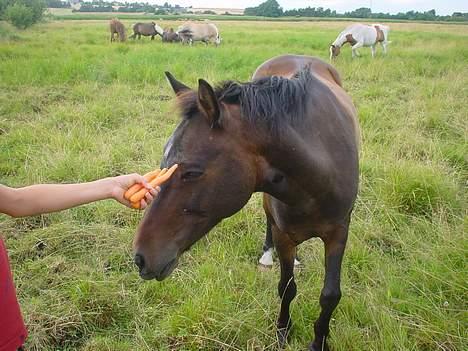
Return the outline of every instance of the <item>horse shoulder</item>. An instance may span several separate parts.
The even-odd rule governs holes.
[[[349,94],[343,89],[341,78],[337,70],[333,66],[329,65],[325,66],[323,64],[313,69],[314,74],[320,82],[324,84],[333,95],[337,104],[341,106],[341,110],[344,112],[345,118],[349,120],[353,128],[354,140],[358,147],[360,143],[360,131],[357,114],[357,111]]]

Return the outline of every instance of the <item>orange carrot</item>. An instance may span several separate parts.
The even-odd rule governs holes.
[[[167,181],[172,175],[174,173],[178,166],[178,164],[174,164],[174,165],[170,167],[167,171],[162,174],[159,175],[151,181],[150,180],[150,185],[153,187],[159,186],[160,185]]]
[[[132,186],[125,192],[124,197],[125,199],[129,200],[132,195],[143,188],[143,184],[137,183]],[[157,169],[153,171],[148,173],[143,176],[148,183],[158,176],[162,171],[159,169]]]
[[[169,179],[173,173],[174,173],[178,166],[179,165],[175,164],[169,169],[164,169],[151,181],[149,183],[150,186],[153,187],[159,186]],[[146,188],[142,188],[137,192],[132,195],[129,200],[133,203],[139,203],[144,197],[148,191]]]

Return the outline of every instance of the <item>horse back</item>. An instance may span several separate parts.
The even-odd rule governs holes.
[[[281,76],[289,79],[294,77],[296,73],[306,67],[309,69],[313,76],[326,86],[335,96],[338,102],[346,112],[346,114],[351,120],[355,132],[357,145],[359,145],[359,128],[357,120],[357,113],[350,97],[342,87],[342,83],[341,78],[337,70],[331,65],[315,57],[294,55],[283,55],[271,59],[260,65],[254,73],[252,79],[254,80],[270,76]]]
[[[282,56],[275,57],[267,61],[257,68],[252,78],[253,80],[269,76],[281,76],[287,78],[291,78],[299,71],[305,67],[308,67],[311,72],[315,75],[336,84],[341,87],[342,83],[339,74],[334,67],[317,58],[305,56],[293,55],[284,55]]]

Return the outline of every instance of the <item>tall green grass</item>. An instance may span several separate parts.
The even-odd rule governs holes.
[[[343,266],[343,298],[332,320],[330,343],[334,350],[467,350],[466,230],[467,132],[466,124],[468,73],[468,26],[393,24],[388,57],[371,58],[369,49],[361,49],[362,58],[352,61],[349,48],[344,48],[335,64],[358,109],[362,135],[361,156],[361,187],[352,222],[349,244]],[[256,267],[265,228],[260,195],[256,194],[241,212],[220,224],[182,258],[180,266],[164,283],[141,281],[132,263],[131,240],[142,215],[108,200],[54,214],[21,219],[0,217],[0,231],[6,238],[21,305],[30,334],[26,348],[36,350],[275,350],[274,325],[279,306],[276,289],[280,268],[260,272]],[[166,96],[173,96],[162,74],[167,70],[192,87],[201,76],[211,82],[233,79],[247,81],[257,66],[274,55],[293,53],[328,57],[328,47],[344,24],[340,23],[219,22],[223,42],[219,48],[162,44],[159,39],[110,44],[106,21],[48,22],[17,34],[8,29],[0,32],[0,183],[16,187],[41,182],[78,182],[134,171],[145,172],[159,164],[163,145],[179,120]],[[312,324],[319,313],[318,299],[323,281],[323,247],[319,240],[312,240],[299,247],[303,265],[297,272],[298,295],[292,306],[294,328],[288,350],[302,350],[312,338]],[[164,21],[161,26],[177,26],[176,22]]]

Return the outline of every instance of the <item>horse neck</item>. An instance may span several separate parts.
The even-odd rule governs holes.
[[[164,32],[164,31],[161,27],[156,24],[154,24],[155,31],[162,37]]]
[[[333,45],[337,47],[341,47],[346,41],[347,43],[347,39],[345,34],[340,34],[338,37],[332,44]]]
[[[274,136],[268,131],[259,131],[255,127],[249,126],[249,132],[244,136],[254,145],[249,148],[254,154],[254,161],[257,173],[257,182],[256,191],[267,193],[289,205],[297,205],[306,202],[310,200],[307,194],[307,190],[320,186],[315,180],[326,178],[320,175],[326,172],[326,166],[311,152],[311,148],[306,138],[300,132],[301,126],[296,127],[288,126],[286,132],[281,132],[281,136]],[[311,179],[311,174],[317,175]]]

